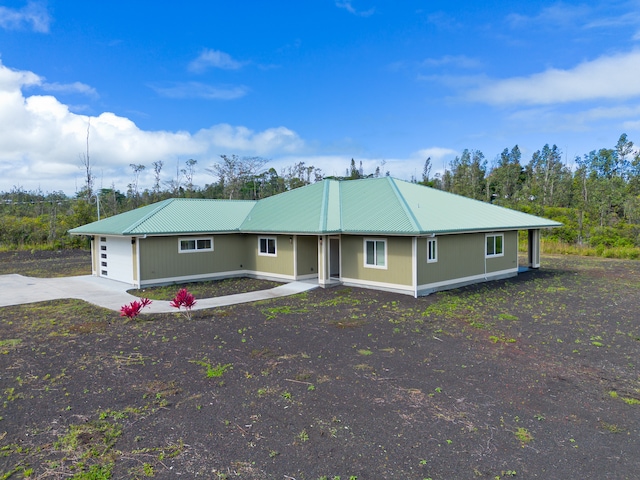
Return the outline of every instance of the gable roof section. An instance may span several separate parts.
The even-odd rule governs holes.
[[[208,233],[217,232],[221,233],[238,231],[240,225],[257,202],[251,201],[188,199],[170,199],[117,215],[70,230],[71,234],[135,235],[166,235],[188,233]]]
[[[170,199],[70,230],[71,234],[156,235],[244,232],[249,233],[322,234],[419,235],[558,227],[560,223],[539,217],[389,177],[348,181],[326,180],[257,201],[186,199]]]
[[[343,233],[388,234],[415,234],[420,233],[420,226],[415,220],[414,215],[397,188],[396,181],[388,176],[381,178],[357,180],[340,182],[342,205],[342,229]]]
[[[561,223],[525,213],[431,188],[403,181],[394,180],[400,194],[405,200],[419,225],[420,233],[456,233],[463,232],[558,227]]]
[[[326,182],[323,181],[259,200],[241,225],[240,230],[244,232],[279,233],[305,233],[314,234],[321,231],[327,201]]]

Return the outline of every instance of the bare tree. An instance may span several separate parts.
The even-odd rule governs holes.
[[[92,196],[93,192],[94,177],[93,177],[90,159],[89,150],[90,122],[90,117],[87,117],[86,149],[86,153],[82,153],[79,155],[81,166],[84,171],[85,175],[85,179],[84,192],[87,200]]]
[[[241,189],[249,182],[253,183],[252,190],[253,198],[257,198],[257,179],[258,173],[269,160],[259,157],[240,157],[236,155],[221,155],[221,161],[206,169],[209,173],[218,178],[223,188],[224,194],[230,199],[237,198],[241,198]]]
[[[159,160],[157,161],[152,163],[152,165],[154,169],[154,184],[153,191],[156,196],[160,193],[160,181],[161,171],[164,164],[163,161]]]
[[[186,185],[187,191],[192,192],[194,189],[193,179],[195,172],[195,167],[198,162],[194,159],[190,159],[186,161],[186,168],[181,170],[181,171],[185,177],[186,181]]]
[[[172,195],[176,196],[179,195],[182,181],[182,177],[180,168],[178,159],[176,166],[176,177],[173,179],[165,182],[168,187],[171,191]]]
[[[141,164],[130,164],[134,174],[134,178],[133,182],[130,186],[131,191],[131,195],[134,201],[134,206],[137,206],[139,195],[138,187],[139,181],[139,177],[140,173],[147,167]]]

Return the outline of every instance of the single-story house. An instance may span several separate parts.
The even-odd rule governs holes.
[[[70,234],[91,236],[92,274],[127,283],[137,287],[242,276],[288,281],[316,279],[322,287],[338,284],[385,290],[418,296],[463,285],[515,276],[518,272],[518,230],[528,231],[528,267],[538,268],[540,263],[540,229],[561,226],[557,222],[389,177],[348,181],[326,180],[257,201],[194,199],[169,199],[73,229]]]

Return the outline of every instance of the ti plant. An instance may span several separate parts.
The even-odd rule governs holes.
[[[141,312],[143,308],[148,306],[153,302],[147,298],[141,298],[143,299],[133,301],[127,305],[123,305],[120,310],[120,316],[124,316],[129,318],[131,320],[135,319]]]
[[[169,305],[179,310],[184,307],[184,314],[187,320],[191,320],[192,316],[191,309],[195,306],[196,302],[194,295],[188,292],[186,288],[184,288],[179,290],[174,298]]]

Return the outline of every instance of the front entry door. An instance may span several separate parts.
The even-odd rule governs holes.
[[[329,243],[330,271],[330,277],[336,278],[340,278],[340,241],[339,237],[334,237],[329,239]]]

